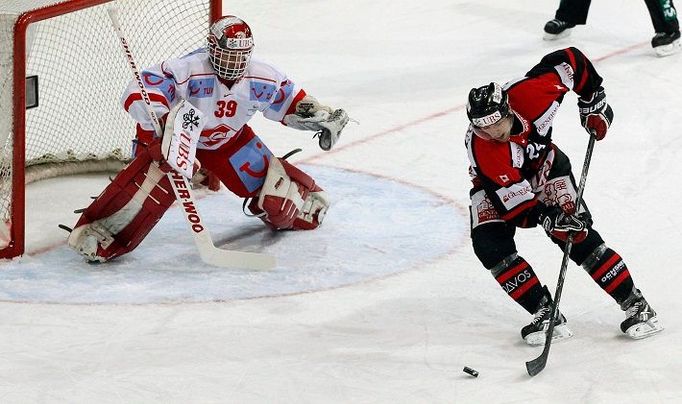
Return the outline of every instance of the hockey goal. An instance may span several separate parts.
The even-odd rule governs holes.
[[[25,185],[38,179],[75,173],[118,170],[130,157],[135,124],[120,107],[120,97],[130,78],[130,71],[122,55],[118,39],[113,30],[106,11],[108,0],[1,0],[0,5],[0,258],[17,257],[25,252]],[[115,0],[121,11],[121,20],[138,64],[144,67],[174,56],[180,56],[204,44],[209,24],[222,14],[222,0]]]

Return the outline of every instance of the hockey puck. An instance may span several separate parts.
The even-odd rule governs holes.
[[[478,377],[479,373],[477,370],[465,366],[462,371],[474,377]]]

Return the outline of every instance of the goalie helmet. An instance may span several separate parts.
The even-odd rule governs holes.
[[[498,83],[492,82],[489,85],[471,89],[468,97],[467,110],[467,115],[471,123],[476,127],[480,128],[492,125],[498,122],[510,114],[510,109],[507,94]]]
[[[211,25],[207,39],[209,58],[214,69],[219,77],[226,80],[236,80],[242,77],[249,64],[254,44],[253,38],[250,27],[242,20],[234,16],[224,16]]]

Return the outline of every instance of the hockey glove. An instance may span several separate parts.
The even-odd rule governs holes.
[[[547,233],[553,237],[565,242],[568,238],[569,234],[573,233],[573,243],[577,244],[585,240],[588,234],[588,228],[589,218],[586,214],[572,215],[566,215],[557,205],[546,209],[540,216],[540,222]]]
[[[343,129],[348,122],[349,118],[345,110],[336,108],[326,120],[318,123],[322,129],[314,135],[319,137],[319,145],[322,150],[328,151],[335,145],[339,138]]]
[[[593,134],[597,140],[602,140],[605,136],[612,122],[614,115],[612,109],[605,100],[605,93],[603,87],[600,86],[589,98],[580,97],[578,100],[578,105],[581,123],[588,133]]]
[[[282,121],[286,125],[301,130],[309,130],[317,132],[313,137],[319,137],[319,144],[320,148],[326,151],[330,150],[338,140],[342,131],[349,120],[347,113],[342,109],[333,110],[329,107],[321,104],[312,96],[307,95],[296,104],[295,113],[286,115]]]

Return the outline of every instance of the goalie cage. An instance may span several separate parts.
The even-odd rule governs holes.
[[[121,55],[118,40],[111,27],[106,11],[108,0],[3,0],[0,4],[0,258],[10,258],[22,255],[25,249],[25,185],[34,180],[76,173],[120,170],[130,157],[135,124],[120,105],[120,96],[130,79],[130,71]],[[222,0],[116,0],[135,54],[141,66],[148,66],[168,58],[180,56],[204,45],[210,23],[222,15]]]

